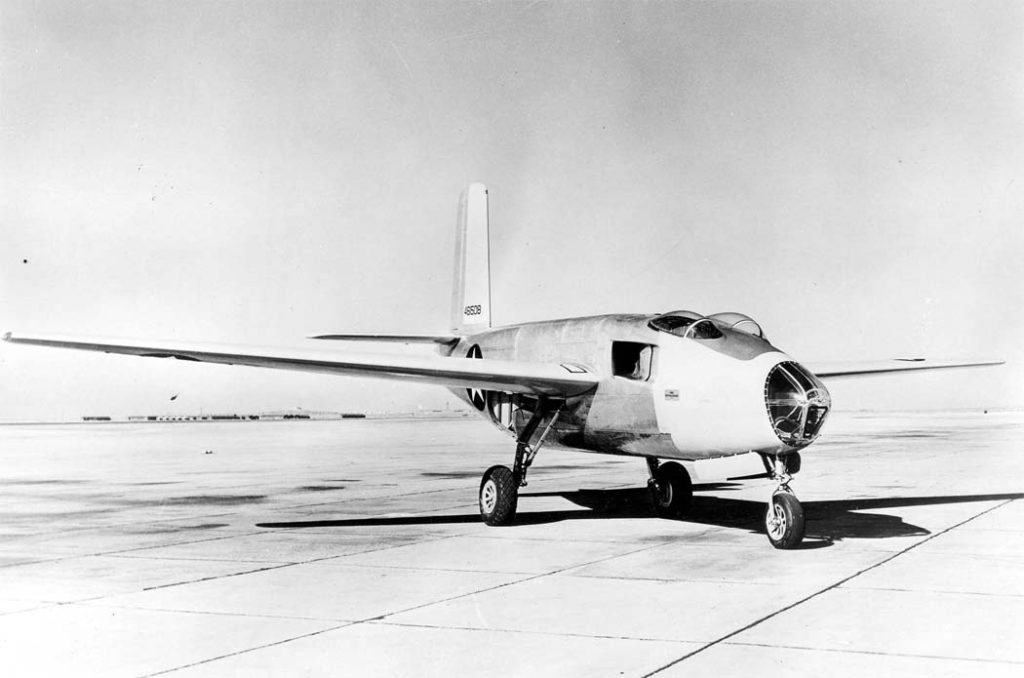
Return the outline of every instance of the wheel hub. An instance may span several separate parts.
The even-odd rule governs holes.
[[[672,503],[673,495],[673,491],[671,483],[665,482],[661,482],[657,484],[657,495],[660,505],[664,507],[669,507]]]
[[[775,539],[781,539],[785,533],[787,525],[787,520],[784,508],[776,502],[772,501],[767,513],[766,520],[766,525],[769,536]]]
[[[490,513],[494,511],[497,501],[497,488],[495,483],[492,479],[488,479],[485,483],[481,491],[481,505],[486,513]]]

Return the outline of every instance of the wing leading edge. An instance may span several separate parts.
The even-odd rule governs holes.
[[[950,361],[929,360],[918,358],[906,359],[899,359],[853,362],[838,362],[802,363],[818,377],[828,379],[866,375],[912,371],[1000,365],[1005,361],[997,360]]]
[[[201,344],[170,341],[125,340],[112,338],[67,337],[48,335],[22,335],[8,332],[3,339],[11,343],[193,361],[413,381],[453,387],[472,388],[557,397],[567,397],[585,393],[596,386],[598,378],[577,364],[500,361],[492,359],[455,358],[429,355],[399,355],[341,352],[314,349],[235,346],[216,344]]]

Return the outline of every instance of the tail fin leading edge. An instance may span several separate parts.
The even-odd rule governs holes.
[[[468,186],[461,198],[457,231],[452,316],[452,329],[458,334],[468,334],[491,328],[488,204],[487,188],[482,184],[476,183]]]

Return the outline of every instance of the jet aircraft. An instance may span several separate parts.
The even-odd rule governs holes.
[[[764,528],[773,547],[784,549],[799,546],[804,536],[804,513],[789,483],[801,466],[801,451],[817,439],[833,405],[824,381],[868,374],[1000,364],[996,361],[937,362],[918,359],[802,365],[772,344],[756,320],[735,311],[706,315],[688,310],[584,317],[491,327],[488,195],[483,184],[471,184],[463,194],[459,209],[451,331],[443,335],[330,334],[314,337],[332,348],[264,348],[153,340],[129,340],[6,333],[6,342],[196,361],[414,381],[443,385],[516,441],[512,466],[494,465],[483,474],[479,488],[479,511],[487,525],[508,525],[515,520],[519,488],[526,485],[528,472],[544,444],[588,452],[645,458],[654,507],[661,517],[685,517],[692,495],[691,476],[682,463],[755,452],[776,486],[767,504]],[[336,349],[339,341],[420,343],[435,344],[438,355],[373,354]]]

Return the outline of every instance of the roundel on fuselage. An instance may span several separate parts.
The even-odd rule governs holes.
[[[473,388],[467,388],[467,394],[471,403],[477,410],[482,411],[485,409],[486,401],[486,396],[484,390]],[[469,349],[466,355],[467,358],[481,359],[483,357],[481,348],[478,344],[474,344]]]

